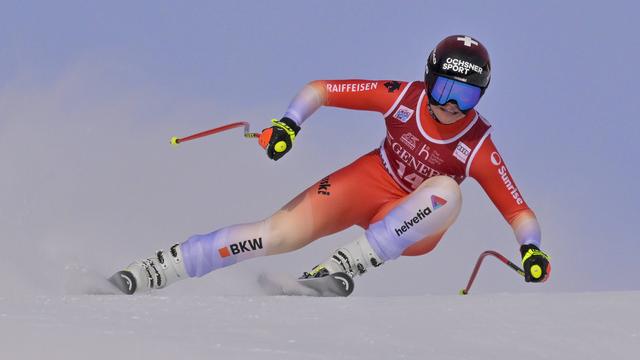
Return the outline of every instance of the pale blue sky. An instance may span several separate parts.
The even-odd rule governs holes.
[[[485,265],[477,286],[486,291],[559,291],[637,288],[637,223],[639,206],[636,138],[640,133],[634,107],[638,102],[636,65],[640,52],[636,15],[640,7],[633,1],[588,2],[436,1],[229,1],[53,2],[3,1],[0,5],[0,165],[0,220],[6,250],[19,254],[1,267],[15,275],[24,263],[38,258],[44,267],[62,269],[70,263],[89,264],[105,273],[163,246],[231,223],[253,221],[268,215],[308,185],[376,146],[385,134],[380,115],[323,108],[306,123],[293,151],[277,164],[268,160],[255,145],[233,132],[171,150],[166,139],[238,120],[249,120],[257,131],[284,112],[293,95],[309,80],[336,78],[421,80],[427,52],[444,36],[463,32],[481,40],[489,50],[493,61],[492,83],[477,109],[494,125],[494,141],[503,154],[527,202],[539,216],[543,231],[543,246],[552,255],[553,280],[544,286],[527,287],[498,265]],[[492,247],[517,260],[517,247],[510,230],[472,178],[462,186],[465,203],[460,218],[434,253],[422,258],[400,260],[361,280],[362,294],[449,292],[464,284],[478,253]],[[290,255],[254,260],[180,289],[241,292],[260,270],[273,268],[297,274],[324,259],[332,248],[360,233],[355,228]],[[15,288],[38,290],[59,288],[39,276],[43,269],[35,268]],[[420,285],[391,279],[424,272]]]

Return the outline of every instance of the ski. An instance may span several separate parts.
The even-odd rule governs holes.
[[[330,297],[345,297],[350,295],[354,289],[354,282],[350,276],[342,272],[338,272],[327,276],[314,278],[298,279],[293,278],[287,275],[269,274],[261,274],[258,280],[261,287],[270,295],[301,296]]]
[[[354,289],[354,282],[350,276],[342,272],[338,272],[327,276],[314,278],[300,279],[296,279],[288,275],[276,274],[263,274],[259,277],[258,281],[261,287],[270,295],[303,296],[326,297],[345,297],[350,295]],[[108,279],[110,283],[123,293],[129,295],[134,294],[137,289],[136,279],[131,272],[124,270],[116,273]]]

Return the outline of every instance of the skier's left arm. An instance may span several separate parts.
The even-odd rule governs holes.
[[[525,202],[503,159],[489,135],[482,144],[473,158],[470,166],[469,175],[476,179],[505,219],[512,226],[516,239],[520,245],[521,252],[526,281],[537,282],[545,281],[550,273],[549,257],[540,250],[541,236],[540,226],[534,213]]]

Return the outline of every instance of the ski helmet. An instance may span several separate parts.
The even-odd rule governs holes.
[[[477,40],[467,35],[452,35],[439,42],[429,55],[425,69],[425,81],[430,103],[442,105],[454,100],[464,113],[474,107],[484,93],[490,82],[491,68],[489,55],[485,47]]]

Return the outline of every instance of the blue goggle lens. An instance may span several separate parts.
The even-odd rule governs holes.
[[[431,88],[430,95],[438,104],[443,105],[454,99],[461,111],[465,111],[474,107],[479,101],[482,92],[480,87],[471,85],[444,77],[438,76]]]

